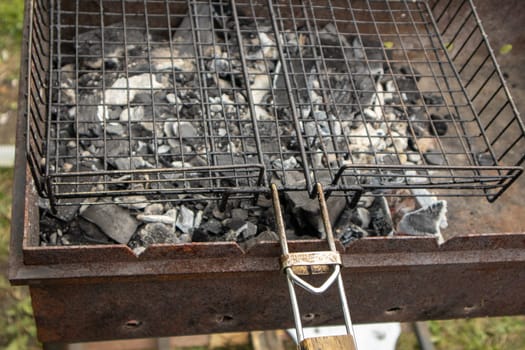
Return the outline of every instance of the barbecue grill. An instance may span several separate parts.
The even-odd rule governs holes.
[[[101,0],[97,1],[27,0],[22,68],[10,274],[12,283],[29,284],[41,342],[73,341],[280,328],[291,325],[286,286],[279,271],[279,245],[275,242],[260,242],[244,250],[235,242],[152,244],[137,252],[124,244],[51,246],[39,234],[50,216],[62,223],[90,207],[125,206],[139,211],[152,202],[168,206],[176,212],[216,205],[220,212],[233,207],[258,208],[276,192],[284,202],[296,193],[313,197],[342,199],[345,207],[356,208],[364,197],[380,198],[413,196],[413,192],[444,197],[483,197],[492,202],[499,198],[523,171],[525,129],[471,1],[255,1]],[[457,236],[438,246],[434,237],[408,236],[370,237],[345,245],[337,241],[334,246],[342,255],[342,273],[355,322],[426,319],[523,313],[525,304],[514,297],[524,286],[525,242],[523,234]],[[310,325],[341,322],[340,309],[328,301],[336,295],[334,290],[317,299],[300,290],[297,295],[305,306],[301,320]],[[319,239],[289,241],[290,252],[301,252],[327,249]]]

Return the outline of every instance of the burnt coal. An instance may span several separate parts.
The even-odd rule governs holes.
[[[392,220],[388,204],[385,197],[379,196],[375,198],[375,199],[370,209],[370,226],[373,230],[372,231],[375,235],[384,236],[388,236],[394,234],[394,229]]]
[[[407,213],[402,219],[399,224],[399,232],[410,235],[436,235],[440,234],[440,224],[446,213],[446,201],[439,201],[427,206],[419,209],[410,213]]]
[[[157,243],[175,244],[193,241],[207,242],[230,240],[249,246],[259,241],[276,239],[270,199],[259,196],[255,205],[252,200],[229,200],[225,207],[210,199],[204,188],[258,187],[259,170],[247,170],[252,165],[265,167],[267,180],[289,187],[305,187],[306,167],[331,181],[330,174],[337,167],[360,164],[413,165],[421,164],[442,165],[447,163],[435,139],[446,134],[451,117],[428,116],[421,103],[438,107],[444,103],[443,95],[421,93],[418,84],[423,75],[413,67],[386,65],[384,44],[364,36],[352,37],[339,33],[335,25],[330,23],[321,28],[316,39],[298,32],[282,35],[287,57],[279,59],[275,34],[268,30],[270,21],[242,19],[241,37],[237,37],[229,6],[199,4],[192,7],[172,34],[156,30],[152,33],[138,27],[124,29],[120,23],[80,33],[76,39],[81,60],[56,66],[53,114],[57,121],[49,132],[58,140],[47,145],[49,154],[68,155],[56,163],[58,173],[85,170],[105,174],[67,191],[102,192],[109,202],[95,204],[86,199],[58,207],[58,225],[43,225],[42,242],[46,244],[66,244],[78,242],[128,244],[138,255],[149,245]],[[327,201],[330,217],[339,237],[345,244],[367,235],[391,235],[394,230],[386,200],[378,192],[364,197],[356,208],[349,208],[347,197],[330,196]],[[304,191],[285,191],[286,225],[290,236],[324,237],[324,230],[317,199],[313,199]],[[356,174],[362,183],[375,184],[379,181],[365,172]],[[385,175],[393,182],[405,180],[402,172],[392,171]],[[286,93],[285,70],[291,77],[292,93]],[[239,43],[245,48],[246,67],[240,56]],[[125,191],[126,195],[113,197],[105,192]],[[299,152],[304,147],[308,153],[306,161]],[[199,43],[195,43],[192,29],[197,30]],[[486,157],[480,155],[479,164],[487,163]],[[328,60],[319,65],[319,56]],[[256,127],[261,137],[255,141]],[[433,215],[427,211],[416,215]]]
[[[286,206],[296,225],[293,225],[298,228],[298,234],[302,235],[303,234],[325,238],[325,232],[318,201],[316,198],[310,198],[306,192],[302,191],[300,192],[286,192],[285,195]],[[339,216],[346,206],[346,199],[342,197],[331,197],[326,200],[332,226],[339,217]]]
[[[443,136],[447,133],[448,127],[448,122],[443,118],[440,116],[433,114],[430,117],[429,131],[431,135],[438,136]]]
[[[132,236],[135,232],[138,226],[137,220],[126,210],[115,204],[102,204],[98,205],[92,205],[85,209],[80,215],[83,218],[99,227],[102,232],[115,241],[122,244],[127,244]]]

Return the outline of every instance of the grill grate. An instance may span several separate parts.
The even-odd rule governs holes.
[[[522,173],[524,128],[470,1],[242,1],[110,0],[88,1],[59,1],[34,1],[31,35],[28,132],[30,164],[42,197],[49,197],[55,205],[78,203],[78,198],[148,195],[152,201],[178,201],[215,198],[249,198],[269,191],[269,183],[276,183],[280,190],[305,190],[312,193],[318,181],[332,195],[350,195],[355,192],[409,188],[439,189],[439,195],[482,195],[493,201]]]

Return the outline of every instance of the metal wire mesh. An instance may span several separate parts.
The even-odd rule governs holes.
[[[74,198],[147,194],[153,200],[207,199],[221,195],[247,197],[269,190],[269,183],[276,183],[281,190],[305,190],[313,193],[315,183],[320,182],[331,195],[347,195],[353,191],[418,187],[440,189],[440,195],[484,195],[492,201],[522,172],[524,129],[470,1],[273,1],[81,0],[72,1],[35,1],[31,48],[32,74],[28,89],[31,96],[29,110],[30,160],[42,194],[58,204],[66,204]],[[37,89],[39,82],[48,82],[48,90]]]

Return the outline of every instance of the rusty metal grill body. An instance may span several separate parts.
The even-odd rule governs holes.
[[[523,126],[471,1],[369,1],[235,2],[232,25],[226,32],[234,38],[256,32],[270,36],[290,31],[303,38],[310,55],[296,57],[290,44],[274,42],[277,55],[260,68],[262,78],[280,79],[270,62],[285,71],[283,85],[270,85],[270,99],[254,101],[257,89],[247,82],[258,77],[250,68],[250,47],[243,46],[242,41],[205,42],[204,16],[196,15],[197,2],[166,0],[123,1],[119,0],[27,0],[21,79],[9,279],[16,284],[29,284],[40,338],[43,342],[96,340],[280,328],[293,325],[284,280],[279,272],[278,242],[262,242],[246,251],[233,242],[150,245],[139,258],[125,245],[39,246],[39,197],[48,197],[57,205],[77,204],[89,197],[147,195],[150,201],[232,198],[251,198],[269,191],[269,185],[277,176],[279,190],[312,191],[316,182],[321,182],[329,195],[349,195],[372,189],[431,188],[447,195],[481,195],[493,201],[522,173],[524,137]],[[525,233],[458,236],[440,245],[430,237],[375,237],[359,240],[345,248],[337,242],[343,265],[342,270],[354,322],[403,321],[525,313],[525,303],[521,295],[525,287]],[[171,141],[184,151],[167,155],[169,161],[153,153],[142,154],[154,168],[133,170],[131,163],[138,154],[113,154],[112,141],[139,142],[156,139],[158,147],[169,140],[153,127],[147,138],[127,132],[125,140],[107,132],[108,119],[90,121],[68,120],[67,110],[96,108],[104,115],[108,102],[66,101],[71,86],[56,85],[64,74],[77,80],[76,91],[117,91],[125,93],[125,108],[177,108],[153,97],[167,89],[156,88],[154,81],[129,89],[129,80],[122,91],[105,79],[131,77],[136,73],[153,75],[152,66],[157,37],[171,36],[189,14],[190,54],[196,65],[187,71],[173,69],[171,90],[175,95],[186,88],[176,82],[186,73],[194,74],[199,83],[191,89],[208,98],[198,100],[202,114],[190,117],[175,113],[166,121],[199,123],[207,140],[203,149],[185,149],[182,137]],[[420,80],[415,90],[395,86],[401,112],[410,114],[402,95],[438,95],[440,110],[454,116],[447,120],[449,134],[431,137],[446,165],[381,164],[377,160],[386,154],[373,150],[351,155],[348,138],[334,132],[335,124],[349,122],[343,111],[362,113],[351,121],[364,128],[361,138],[371,144],[378,138],[394,143],[395,135],[375,136],[368,130],[360,97],[378,90],[353,87],[345,103],[337,97],[348,92],[331,85],[331,64],[345,70],[350,86],[359,75],[371,76],[370,70],[352,71],[352,63],[374,67],[374,60],[366,56],[357,62],[337,57],[348,48],[342,41],[322,45],[320,33],[327,23],[333,23],[341,35],[360,38],[371,51],[381,51],[385,77]],[[77,78],[88,73],[77,69],[81,61],[94,57],[78,54],[80,34],[101,28],[99,41],[88,42],[106,55],[104,36],[110,31],[149,32],[135,56],[148,64],[132,72],[128,65],[89,69],[102,74],[101,87],[81,86]],[[238,98],[231,114],[211,115],[216,91],[207,85],[216,73],[208,71],[206,50],[212,45],[241,61],[240,70],[229,72],[237,82],[229,87]],[[331,303],[334,293],[315,301],[299,291],[304,314],[316,315],[307,325],[341,322],[338,306]],[[318,81],[322,104],[304,98],[307,89],[302,85],[312,74]],[[316,251],[325,248],[316,240],[290,242],[290,252]],[[324,108],[336,118],[327,123],[299,113],[301,109]],[[150,96],[152,103],[133,106],[130,89]],[[293,170],[277,167],[274,159],[286,160],[293,156],[301,161]],[[417,118],[394,119],[407,126],[409,139],[420,122]],[[304,133],[305,123],[328,126],[311,134]],[[205,161],[198,167],[185,168],[184,163],[197,156]],[[129,170],[114,170],[118,158],[130,163]],[[81,150],[86,143],[96,143],[98,148],[89,154]],[[83,157],[101,168],[80,168]],[[219,125],[237,128],[237,132],[218,133]],[[105,57],[131,60],[127,51]],[[174,60],[174,43],[161,59]],[[420,103],[426,116],[437,106]],[[98,128],[99,134],[80,134],[81,129]],[[155,113],[143,123],[161,123]],[[129,131],[137,126],[131,121],[122,124]],[[261,118],[261,108],[269,111],[270,119]],[[403,152],[385,152],[400,160]],[[123,36],[124,45],[131,44],[131,35]],[[361,156],[373,159],[373,163],[361,162]],[[65,60],[76,69],[64,70]],[[217,2],[198,2],[212,8]],[[64,162],[74,166],[64,172]],[[289,182],[286,173],[299,181]],[[291,129],[285,136],[277,130]],[[296,147],[279,147],[294,142]],[[318,158],[335,162],[318,163]],[[243,148],[236,153],[231,145]]]
[[[452,4],[441,1],[377,1],[255,2],[250,1],[216,2],[156,1],[103,1],[34,1],[31,58],[36,65],[31,71],[31,85],[41,87],[30,92],[28,125],[30,162],[41,195],[52,199],[54,204],[68,204],[74,198],[147,194],[153,200],[185,200],[188,193],[205,199],[220,196],[254,197],[258,193],[269,192],[269,183],[278,181],[280,190],[305,190],[312,194],[314,183],[321,182],[327,192],[348,196],[357,191],[408,188],[440,189],[440,195],[482,195],[493,201],[520,175],[523,156],[511,151],[524,147],[524,128],[486,41],[478,19],[468,1]],[[429,117],[436,111],[445,116],[448,133],[441,135]],[[196,132],[186,137],[164,129],[190,123]],[[387,94],[393,102],[385,103],[387,93],[378,87],[377,81],[390,81],[394,89]],[[406,161],[409,153],[421,159],[420,165]],[[402,147],[415,139],[418,147],[408,151]],[[297,159],[294,167],[283,166],[291,158]],[[144,115],[140,120],[133,119],[137,109]],[[438,166],[427,160],[432,157],[440,159]],[[171,94],[177,100],[168,102],[166,95]],[[120,135],[110,131],[118,126]]]

